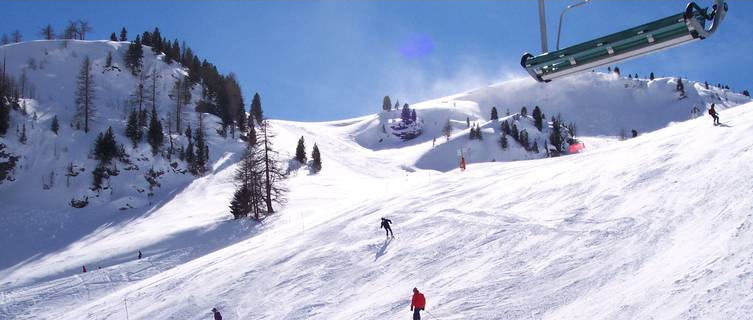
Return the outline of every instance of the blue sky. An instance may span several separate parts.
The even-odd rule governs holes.
[[[0,32],[9,34],[18,28],[26,40],[38,39],[38,29],[50,22],[59,32],[69,20],[81,18],[90,21],[95,30],[87,39],[104,39],[124,26],[130,31],[129,38],[158,26],[165,37],[185,41],[202,57],[216,64],[223,73],[234,72],[241,83],[246,101],[257,91],[261,94],[265,113],[272,118],[311,121],[343,119],[379,111],[384,94],[409,104],[526,75],[518,63],[524,51],[539,53],[540,45],[536,1],[480,1],[466,0],[444,1],[134,1],[15,1],[1,0]],[[624,73],[680,76],[696,80],[727,84],[736,90],[752,89],[753,57],[753,1],[731,0],[729,13],[719,32],[712,38],[619,64]],[[683,11],[687,1],[594,0],[590,4],[570,11],[565,18],[562,42],[566,46]],[[550,47],[554,47],[558,16],[562,9],[576,1],[548,0],[547,7]],[[699,4],[707,6],[713,1],[701,0]]]

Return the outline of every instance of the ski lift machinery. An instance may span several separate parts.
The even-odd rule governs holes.
[[[716,31],[727,13],[728,7],[725,0],[716,0],[709,14],[709,8],[702,8],[694,2],[688,4],[683,12],[589,41],[560,49],[559,44],[563,16],[567,10],[591,2],[586,0],[568,6],[561,12],[557,38],[557,50],[549,52],[547,46],[547,36],[544,0],[538,0],[539,18],[541,33],[542,54],[535,56],[526,52],[521,59],[521,64],[533,78],[540,82],[548,82],[556,78],[605,65],[618,62],[709,37]],[[706,20],[712,21],[710,27],[706,28]]]

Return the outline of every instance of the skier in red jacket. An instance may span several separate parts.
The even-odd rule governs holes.
[[[411,311],[413,311],[413,320],[421,320],[420,311],[425,309],[426,300],[423,294],[419,292],[417,288],[413,288],[413,295],[411,305]]]

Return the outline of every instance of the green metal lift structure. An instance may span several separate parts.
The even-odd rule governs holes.
[[[591,69],[601,66],[615,63],[710,37],[716,31],[723,20],[728,10],[728,6],[725,0],[716,0],[709,13],[709,8],[702,8],[693,1],[688,4],[683,12],[592,40],[562,49],[558,48],[563,15],[567,10],[587,3],[592,0],[585,0],[567,7],[560,16],[556,50],[549,52],[547,48],[547,39],[544,0],[538,0],[541,31],[542,54],[535,56],[526,52],[521,59],[521,64],[533,78],[540,82],[548,82],[556,78]],[[706,29],[706,21],[711,21],[711,25]]]

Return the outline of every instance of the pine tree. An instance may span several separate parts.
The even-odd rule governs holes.
[[[519,132],[516,124],[514,123],[513,122],[511,129],[511,135],[514,140],[519,141]]]
[[[257,92],[253,97],[250,109],[250,111],[254,118],[256,124],[260,124],[263,119],[263,113],[260,98],[260,96]],[[253,124],[249,123],[249,127]]]
[[[416,110],[414,109],[411,110],[411,114],[410,118],[412,123],[416,123],[417,121],[417,117]]]
[[[81,70],[78,77],[76,96],[75,102],[77,106],[77,111],[76,118],[84,121],[84,131],[88,133],[89,129],[89,122],[93,117],[96,109],[93,103],[95,97],[94,92],[94,76],[91,70],[91,61],[87,55],[82,62]]]
[[[534,120],[535,127],[541,132],[543,127],[543,122],[542,113],[539,107],[537,106],[536,105],[532,113],[532,116]]]
[[[147,75],[142,72],[138,74],[138,81],[131,96],[130,102],[135,108],[136,106],[137,118],[139,127],[146,127],[146,113],[145,111],[146,95]]]
[[[88,21],[79,19],[78,24],[79,22],[79,30],[80,40],[86,40],[86,33],[92,31],[93,31],[93,29],[90,25]]]
[[[273,149],[272,141],[273,135],[271,131],[269,122],[265,118],[259,126],[260,130],[260,141],[259,146],[263,153],[262,157],[264,169],[264,194],[263,198],[265,202],[267,214],[274,213],[273,203],[280,204],[284,203],[284,194],[286,190],[282,185],[282,181],[286,178],[286,174],[279,166],[277,159],[277,153]]]
[[[534,153],[539,153],[539,149],[538,145],[537,140],[535,140],[533,146],[531,148]]]
[[[12,42],[17,43],[24,41],[22,35],[19,30],[16,30],[11,34]]]
[[[298,141],[295,154],[295,159],[301,163],[301,164],[305,164],[307,159],[306,157],[305,148],[304,138],[302,135],[301,137]]]
[[[57,116],[55,115],[52,120],[51,125],[51,131],[55,133],[57,135],[59,131],[59,122]]]
[[[403,123],[408,124],[412,123],[411,120],[411,111],[409,106],[406,102],[406,104],[404,104],[402,109],[401,112],[401,119]]]
[[[26,130],[26,123],[24,122],[22,126],[22,129],[19,138],[19,142],[22,144],[26,144],[27,140],[28,140]]]
[[[618,76],[622,75],[621,74],[619,67],[615,67],[614,70],[614,71],[617,75]]]
[[[152,106],[152,110],[150,119],[150,123],[148,131],[148,141],[152,149],[152,154],[154,155],[158,154],[163,144],[164,139],[164,135],[162,127],[161,122],[158,117],[155,106]]]
[[[452,132],[452,126],[449,119],[446,122],[444,127],[443,128],[443,133],[445,136],[448,142]]]
[[[55,38],[55,34],[53,29],[51,25],[49,23],[48,25],[42,28],[39,33],[42,37],[43,35],[44,40],[52,40]]]
[[[234,178],[237,189],[230,206],[231,210],[235,217],[244,217],[252,214],[253,218],[257,220],[261,220],[261,214],[265,212],[263,204],[264,190],[263,184],[264,178],[264,172],[263,151],[256,145],[247,144],[242,157],[236,170]]]
[[[748,90],[743,90],[742,94],[745,96],[750,97],[751,97],[751,96]]]
[[[110,41],[117,41],[117,36],[115,32],[112,32],[110,36]]]
[[[709,85],[707,81],[704,81],[704,85],[705,89],[709,90]]]
[[[109,50],[106,58],[106,62],[104,67],[105,69],[113,67],[112,66],[112,52],[110,51]],[[114,33],[113,34],[114,36]]]
[[[6,45],[10,43],[10,42],[9,38],[7,34],[3,33],[1,38],[0,39],[0,45]]]
[[[141,40],[143,45],[146,46],[153,47],[153,45],[152,36],[150,32],[146,31],[144,31],[141,36]]]
[[[470,120],[468,116],[466,119],[467,128],[470,128]]]
[[[74,21],[69,20],[67,25],[63,33],[62,38],[67,40],[76,39],[78,38],[79,31],[78,28],[78,23]]]
[[[128,116],[126,130],[125,134],[131,141],[134,149],[140,141],[142,137],[142,133],[138,118],[139,117],[138,112],[134,109],[132,109]]]
[[[238,114],[236,115],[237,123],[238,128],[241,133],[241,134],[245,134],[247,131],[247,117],[245,109],[245,107],[242,103],[241,105],[238,109]]]
[[[3,88],[4,87],[0,86],[0,136],[5,136],[10,126],[10,110],[11,108],[6,101],[5,97],[3,93]]]
[[[322,168],[321,157],[319,149],[316,143],[313,148],[311,158],[312,156],[312,168],[315,173],[320,171]]]
[[[248,119],[249,124],[248,128],[248,132],[246,136],[246,140],[248,144],[255,145],[257,144],[257,138],[255,126],[253,123],[253,116],[250,115]]]
[[[678,78],[677,80],[676,91],[680,92],[682,94],[680,95],[685,95],[684,89],[684,85],[681,78]]]
[[[192,173],[196,175],[202,175],[207,172],[208,154],[208,146],[206,145],[204,128],[203,123],[203,114],[199,112],[199,127],[194,130],[194,138],[193,140],[195,148],[195,152],[194,165],[192,169]]]
[[[246,186],[242,186],[235,191],[229,207],[232,215],[233,213],[234,219],[239,219],[248,216],[250,209],[249,203],[251,202],[251,196],[250,192]]]
[[[577,128],[576,124],[573,122],[572,122],[567,125],[568,132],[569,131],[571,136],[574,137],[576,136]]]
[[[120,36],[119,40],[122,41],[127,41],[127,31],[125,27],[122,27],[121,31],[120,32]]]
[[[491,110],[491,115],[490,119],[493,120],[491,121],[498,120],[498,113],[496,107],[493,107]]]
[[[125,66],[127,68],[131,71],[134,76],[138,75],[141,72],[143,56],[143,48],[140,37],[139,38],[138,34],[135,40],[129,44],[127,51],[124,58]]]
[[[383,99],[383,111],[390,111],[392,107],[392,105],[391,100],[389,96],[385,96]]]
[[[160,75],[157,71],[156,67],[151,69],[148,78],[148,85],[146,89],[146,95],[148,104],[155,110],[158,108],[157,102],[157,98],[160,94],[159,87],[160,82],[159,81]]]
[[[511,135],[511,128],[508,121],[507,120],[503,120],[501,124],[501,131],[506,134],[509,135]]]
[[[163,46],[162,37],[158,27],[155,27],[155,30],[151,33],[152,43],[151,47],[153,52],[155,55],[159,55],[163,50]]]
[[[649,79],[653,81],[655,78],[654,74],[655,73],[651,72],[649,78]]]
[[[197,83],[201,80],[201,76],[200,72],[201,66],[198,56],[194,56],[191,64],[190,65],[189,78],[193,84]]]
[[[107,177],[107,170],[105,166],[101,161],[97,166],[92,172],[93,178],[92,187],[91,189],[95,191],[102,189],[102,185],[104,181]]]
[[[183,77],[179,77],[174,83],[170,94],[170,98],[175,101],[176,105],[176,111],[175,109],[176,119],[176,130],[180,135],[181,131],[181,120],[183,111],[183,107],[191,100],[190,84],[189,80]]]
[[[500,145],[503,150],[506,150],[508,147],[508,143],[507,134],[503,132],[500,139]]]
[[[114,158],[118,156],[118,145],[115,139],[114,134],[112,127],[109,127],[105,133],[99,133],[97,138],[95,141],[94,153],[95,159],[100,160],[104,164],[108,164]]]
[[[147,120],[148,120],[148,113],[146,107],[138,112],[138,119],[139,127],[144,128],[148,128],[149,124]]]
[[[188,165],[189,170],[193,170],[195,163],[195,156],[193,143],[190,139],[187,148],[186,146],[185,153],[185,160]]]
[[[524,147],[524,149],[528,151],[530,150],[530,146],[528,136],[527,130],[524,129],[520,131],[518,135],[520,144]]]
[[[526,117],[527,115],[527,109],[524,105],[521,109],[520,114],[521,116]]]
[[[561,134],[561,121],[558,116],[557,118],[553,117],[552,120],[552,131],[549,138],[549,141],[552,145],[557,151],[558,153],[562,153],[563,148],[562,147],[563,142],[563,138]]]

